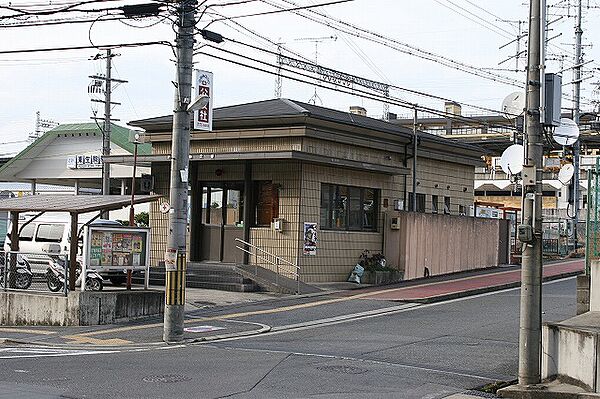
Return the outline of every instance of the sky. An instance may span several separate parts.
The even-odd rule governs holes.
[[[300,11],[311,19],[289,12],[246,16],[280,9],[329,3],[333,0],[208,0],[199,7],[202,17],[197,26],[221,34],[226,40],[212,48],[198,35],[193,67],[214,72],[214,107],[225,106],[275,98],[275,76],[206,55],[211,54],[275,72],[277,43],[281,43],[282,54],[317,61],[322,66],[391,85],[390,95],[393,100],[389,111],[406,117],[413,111],[397,105],[397,99],[443,111],[444,98],[463,103],[463,114],[490,114],[482,108],[499,111],[503,99],[512,92],[524,90],[524,86],[506,84],[476,76],[457,69],[466,69],[491,72],[517,82],[524,81],[524,72],[515,72],[515,59],[499,64],[516,53],[517,21],[522,21],[522,29],[527,30],[528,5],[521,1],[475,0],[354,0]],[[13,154],[27,145],[26,138],[35,129],[36,111],[44,118],[60,123],[89,122],[92,115],[103,116],[103,106],[92,102],[88,92],[89,76],[105,72],[105,60],[91,60],[103,49],[2,54],[14,50],[163,41],[173,42],[175,35],[171,21],[165,17],[106,22],[106,15],[90,10],[151,1],[130,0],[97,2],[82,6],[89,13],[65,12],[50,15],[0,19],[0,156]],[[164,45],[114,49],[113,77],[129,81],[113,88],[113,100],[122,104],[113,106],[112,113],[124,127],[128,121],[171,114],[173,106],[175,67],[171,47]],[[570,95],[574,52],[574,0],[550,0],[549,5],[550,36],[547,72],[563,72],[563,92]],[[282,78],[282,97],[307,102],[317,94],[316,104],[340,110],[356,105],[363,106],[371,117],[382,117],[383,103],[360,95],[314,87],[310,78],[284,72],[306,82]],[[590,45],[600,39],[600,25],[591,23],[600,16],[597,0],[583,0],[584,60],[599,60],[585,65],[582,109],[593,111],[591,100],[600,98],[594,90],[600,77],[586,73],[600,68],[599,49]],[[0,0],[0,18],[16,14],[8,6],[30,11],[78,3],[74,0]],[[21,25],[49,19],[97,19],[94,23],[75,23],[28,27]],[[398,88],[413,90],[433,95],[439,98],[416,95]],[[521,58],[517,67],[523,70],[526,60]],[[563,107],[571,107],[570,102],[563,100]]]

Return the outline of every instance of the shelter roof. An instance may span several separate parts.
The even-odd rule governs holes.
[[[34,195],[15,198],[0,199],[0,211],[19,212],[64,212],[80,214],[105,210],[108,211],[122,208],[131,204],[131,196],[127,195],[60,195]],[[134,204],[151,202],[162,197],[159,195],[136,195],[134,198]]]

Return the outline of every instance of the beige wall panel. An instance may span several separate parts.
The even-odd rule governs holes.
[[[496,266],[498,265],[499,240],[499,221],[494,219],[487,219],[406,212],[402,212],[400,217],[402,225],[406,227],[407,234],[401,234],[399,244],[402,252],[399,264],[405,265],[405,280],[423,277],[424,267],[428,267],[431,275],[443,274]]]

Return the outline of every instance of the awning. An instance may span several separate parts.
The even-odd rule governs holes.
[[[0,199],[0,211],[17,212],[67,212],[73,214],[78,214],[99,211],[107,211],[120,209],[131,204],[131,196],[127,195],[68,195],[61,194],[57,195],[32,195],[15,198]],[[135,204],[151,202],[157,200],[163,196],[160,195],[135,195],[133,203]]]

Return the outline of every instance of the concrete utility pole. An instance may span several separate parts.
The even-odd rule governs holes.
[[[541,301],[542,251],[542,198],[543,144],[543,129],[540,118],[541,112],[541,90],[543,82],[544,62],[542,54],[545,0],[530,0],[530,9],[526,97],[527,105],[525,122],[527,143],[525,150],[522,208],[522,225],[518,229],[524,228],[525,234],[530,236],[529,242],[524,242],[525,247],[522,258],[519,343],[519,384],[528,385],[540,382],[541,344]]]
[[[102,153],[103,157],[110,155],[110,151],[111,119],[111,98],[112,82],[111,78],[112,60],[112,56],[111,49],[106,49],[106,72],[105,89],[104,112],[103,142]],[[110,164],[103,162],[102,167],[102,195],[110,195]]]
[[[196,0],[187,0],[178,2],[178,29],[176,39],[176,61],[177,65],[172,138],[172,150],[170,180],[170,202],[168,248],[166,252],[176,256],[175,265],[168,267],[166,261],[166,303],[164,315],[164,324],[163,341],[168,342],[177,342],[183,340],[185,290],[186,254],[186,234],[188,210],[188,181],[190,126],[190,115],[187,109],[191,102],[192,84],[193,54]]]
[[[580,120],[580,107],[581,69],[583,64],[582,49],[582,0],[577,0],[577,9],[575,29],[576,46],[575,47],[575,65],[573,71],[573,119],[576,125],[579,126]],[[579,216],[579,191],[580,149],[580,139],[573,144],[573,159],[574,175],[572,179],[573,206],[574,208],[573,219],[574,250],[577,250],[578,243],[577,236],[577,231]]]

